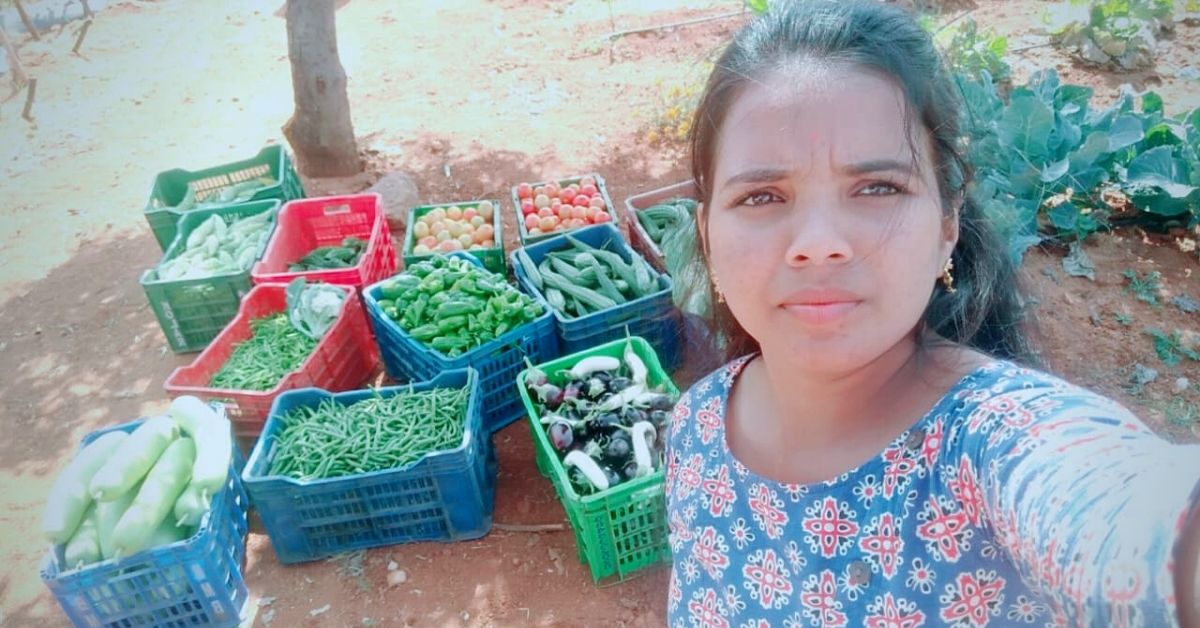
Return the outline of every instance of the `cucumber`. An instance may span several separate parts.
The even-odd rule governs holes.
[[[151,534],[147,547],[163,547],[190,537],[197,529],[193,526],[179,526],[168,516]]]
[[[135,429],[131,435],[120,444],[109,459],[96,473],[89,484],[89,491],[96,501],[106,501],[114,499],[128,491],[147,474],[158,458],[178,434],[178,426],[168,416],[157,416],[148,419]]]
[[[190,437],[181,437],[170,444],[150,471],[133,501],[117,523],[113,531],[111,540],[116,556],[129,556],[150,547],[150,537],[171,511],[174,504],[187,485],[191,468],[195,459],[195,445]]]
[[[191,481],[177,499],[173,507],[173,517],[167,517],[175,526],[197,526],[210,506],[210,496],[205,490],[198,487],[195,483]]]
[[[56,544],[67,542],[72,536],[82,520],[85,512],[92,501],[89,485],[96,472],[106,463],[112,453],[130,434],[122,431],[112,431],[100,436],[84,447],[58,476],[51,488],[42,519],[42,531],[47,540]]]
[[[140,489],[140,482],[129,491],[110,501],[95,502],[97,524],[100,549],[103,559],[115,558],[115,550],[112,544],[112,533],[117,523],[128,508]]]
[[[95,504],[88,507],[84,517],[74,534],[67,543],[64,549],[64,561],[68,569],[73,569],[100,561],[102,557],[100,549],[95,512]]]
[[[228,478],[233,445],[230,421],[214,412],[207,404],[195,397],[185,395],[173,400],[167,412],[185,433],[191,437],[195,446],[195,460],[190,475],[190,483],[200,489],[205,501],[224,487]]]

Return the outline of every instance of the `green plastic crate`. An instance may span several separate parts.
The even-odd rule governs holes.
[[[503,276],[507,276],[506,257],[504,251],[502,210],[500,201],[494,199],[483,199],[476,201],[472,201],[418,206],[410,209],[408,213],[404,242],[402,251],[405,268],[434,254],[415,255],[411,252],[415,244],[413,229],[416,221],[434,209],[456,206],[463,208],[476,208],[485,200],[490,201],[493,205],[493,224],[495,231],[495,246],[489,249],[470,251],[465,251],[481,260],[485,268]]]
[[[521,210],[521,204],[518,194],[518,186],[512,186],[510,196],[515,214],[519,238],[522,245],[532,244],[548,238],[585,228],[586,226],[548,233],[530,235],[525,226],[525,220]],[[618,210],[613,204],[604,178],[599,173],[592,173],[591,176],[595,179],[598,192],[605,202],[608,212],[612,219],[613,226],[619,228],[620,224],[620,218]],[[586,174],[553,181],[562,187],[579,183]],[[535,188],[552,182],[548,180],[529,184]]]
[[[571,485],[566,470],[551,444],[525,387],[527,369],[518,374],[517,383],[533,435],[537,467],[553,484],[575,534],[580,562],[589,566],[594,582],[605,584],[624,580],[643,570],[670,560],[665,507],[664,472],[662,467],[650,475],[620,484],[606,491],[581,497]],[[588,357],[601,355],[622,358],[627,342],[631,342],[635,352],[647,365],[649,386],[661,386],[676,397],[680,392],[661,365],[654,350],[643,338],[623,338],[535,366],[547,374],[549,381],[561,385],[564,379],[555,375]]]
[[[175,209],[185,197],[189,184],[194,191],[196,202],[202,202],[213,194],[230,185],[264,176],[271,176],[277,183],[257,190],[253,196],[245,202],[275,199],[286,201],[304,197],[304,190],[287,151],[281,145],[272,145],[264,148],[253,158],[196,171],[177,169],[165,171],[156,176],[144,213],[147,221],[161,249],[165,252],[175,239],[179,218],[190,212]]]
[[[196,279],[174,280],[159,280],[157,266],[144,272],[139,280],[171,349],[178,353],[201,351],[237,315],[241,299],[252,287],[250,269],[240,272],[217,275]],[[255,254],[255,261],[263,255],[282,202],[276,199],[189,212],[180,221],[178,234],[159,264],[174,258],[185,250],[187,237],[212,215],[219,215],[226,220],[246,217],[264,212],[271,212],[267,238],[263,239]]]

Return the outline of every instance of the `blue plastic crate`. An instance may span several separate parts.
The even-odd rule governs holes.
[[[243,481],[267,531],[280,562],[287,564],[314,560],[346,551],[417,541],[457,541],[483,537],[491,528],[497,466],[489,434],[483,431],[478,373],[471,369],[448,371],[425,383],[333,394],[314,387],[289,391],[276,398],[266,424],[243,473]],[[309,481],[268,474],[283,425],[281,417],[296,407],[313,407],[329,399],[345,406],[378,394],[386,397],[411,390],[419,391],[442,387],[460,388],[470,386],[463,441],[457,448],[429,454],[409,467]]]
[[[585,350],[609,341],[630,336],[640,336],[649,341],[669,368],[674,368],[679,362],[679,344],[680,320],[672,299],[673,285],[669,275],[655,272],[659,288],[656,292],[615,307],[581,317],[569,317],[552,307],[562,354],[569,354]],[[599,224],[573,231],[571,236],[589,245],[617,253],[628,263],[634,254],[617,228],[609,224]],[[571,245],[564,234],[523,247],[534,264],[538,265],[553,251],[570,249]],[[511,264],[519,284],[527,291],[544,300],[544,295],[527,276],[517,258],[518,251],[512,254]]]
[[[237,626],[249,597],[241,567],[245,557],[248,497],[238,475],[242,460],[237,447],[233,447],[233,463],[225,490],[213,497],[210,509],[191,538],[143,551],[128,557],[107,560],[77,569],[59,570],[63,560],[63,545],[54,547],[43,562],[41,577],[75,626]],[[90,433],[83,441],[85,445],[101,435],[114,430],[133,431],[141,420]]]
[[[525,414],[517,391],[512,386],[515,377],[526,365],[525,358],[534,363],[551,359],[559,354],[559,346],[550,307],[539,294],[532,295],[548,310],[543,316],[509,331],[498,338],[468,351],[454,358],[450,358],[414,339],[395,322],[385,315],[379,304],[381,281],[364,289],[363,296],[385,368],[389,376],[398,381],[420,381],[432,378],[445,371],[470,367],[479,372],[482,404],[484,408],[483,424],[489,434],[510,424]],[[482,267],[478,258],[459,252],[450,254]]]

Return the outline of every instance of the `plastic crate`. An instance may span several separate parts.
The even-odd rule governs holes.
[[[676,359],[679,332],[677,310],[672,301],[672,282],[668,275],[657,273],[658,290],[651,294],[605,310],[584,316],[571,318],[552,308],[563,354],[568,354],[584,350],[602,343],[629,335],[642,336],[672,361]],[[614,225],[602,224],[579,229],[571,236],[593,247],[600,247],[618,254],[628,263],[634,254]],[[571,248],[570,242],[561,234],[523,248],[536,266],[551,252]],[[531,282],[520,264],[514,259],[512,264],[517,280],[526,291],[544,298],[544,294]]]
[[[472,369],[446,371],[430,382],[335,394],[314,388],[290,391],[277,398],[264,431],[252,453],[243,476],[244,483],[268,533],[279,560],[286,564],[313,560],[346,551],[417,541],[455,541],[479,538],[491,529],[497,467],[489,436],[482,432],[478,374]],[[444,388],[470,388],[462,442],[456,448],[430,453],[408,467],[309,481],[268,474],[277,450],[277,440],[284,427],[281,416],[298,407],[314,407],[329,400],[344,406],[378,395],[385,398],[402,392]]]
[[[77,569],[61,570],[63,546],[54,546],[43,562],[40,576],[75,626],[238,626],[248,598],[242,567],[245,556],[248,498],[240,480],[240,453],[235,446],[228,483],[223,491],[214,496],[210,510],[202,519],[197,531],[192,537],[164,546],[152,548],[124,558],[107,560]],[[141,420],[88,434],[84,444],[112,430],[132,431]]]
[[[380,195],[371,193],[308,199],[286,203],[280,211],[279,223],[260,262],[255,265],[251,274],[254,283],[287,283],[297,277],[360,288],[390,276],[396,271],[397,260]],[[324,246],[339,246],[346,237],[356,237],[367,241],[367,247],[353,268],[298,272],[288,271],[289,265],[298,261],[314,249]]]
[[[638,251],[660,272],[666,272],[665,256],[643,227],[637,217],[638,212],[671,199],[683,197],[699,200],[700,196],[699,190],[693,181],[689,180],[628,197],[625,201],[625,205],[631,219],[629,229],[630,243],[633,248]]]
[[[530,235],[526,229],[520,201],[518,197],[518,186],[512,186],[511,191],[511,198],[516,216],[516,221],[520,242],[524,245],[544,240],[562,234],[563,230],[546,234]],[[583,176],[592,176],[596,181],[596,186],[599,193],[605,202],[608,211],[612,218],[612,224],[619,227],[620,222],[619,213],[613,204],[604,179],[601,175],[593,173],[589,175],[582,175],[553,181],[563,187],[572,184],[578,184]],[[529,184],[535,188],[551,181],[544,181]],[[584,227],[566,230],[568,232],[576,232]]]
[[[550,442],[525,385],[528,369],[518,375],[516,382],[532,432],[537,467],[552,481],[575,534],[580,561],[588,566],[595,582],[621,581],[644,569],[670,560],[665,507],[664,472],[662,467],[647,476],[622,483],[605,491],[585,496],[579,495],[571,485],[565,468]],[[558,372],[569,369],[582,359],[597,355],[623,358],[626,342],[631,342],[635,352],[648,368],[648,385],[659,386],[677,396],[679,391],[662,367],[652,347],[642,338],[633,337],[614,341],[536,366],[548,375],[550,381],[559,385],[564,383]]]
[[[465,252],[482,260],[484,268],[501,275],[507,275],[506,258],[504,254],[503,225],[501,205],[499,200],[484,199],[491,201],[494,207],[493,220],[495,246],[488,249]],[[462,208],[475,208],[483,201],[469,201],[460,203],[449,203],[418,206],[409,210],[406,228],[402,250],[405,268],[427,258],[433,254],[421,255],[416,255],[411,252],[416,240],[413,232],[414,224],[420,218],[434,209],[455,206]]]
[[[252,286],[249,270],[186,280],[160,280],[157,266],[142,273],[140,282],[171,349],[178,353],[200,351],[236,316],[241,300]],[[237,219],[265,212],[271,212],[268,229],[273,231],[280,200],[268,200],[190,212],[180,220],[178,234],[158,266],[174,258],[186,249],[186,240],[193,231],[211,216],[218,215],[225,219]],[[265,239],[255,254],[255,260],[261,256],[266,246]]]
[[[276,386],[268,391],[229,390],[209,387],[212,377],[230,357],[236,344],[251,337],[250,319],[287,311],[286,284],[262,284],[254,287],[244,299],[236,317],[190,365],[175,369],[167,379],[163,387],[170,396],[192,395],[208,400],[224,403],[238,436],[258,436],[275,398],[284,391],[316,386],[333,392],[356,388],[374,372],[378,363],[378,354],[359,296],[352,288],[346,287],[347,297],[337,321],[330,327],[309,356],[298,369],[284,376]]]
[[[281,145],[272,145],[264,148],[253,158],[196,171],[177,169],[165,171],[156,176],[144,213],[148,223],[161,249],[165,252],[175,239],[178,220],[189,212],[176,209],[185,196],[190,183],[197,202],[202,202],[212,194],[230,185],[268,175],[276,180],[276,184],[260,188],[248,201],[276,199],[286,201],[304,197],[304,190],[287,151]]]
[[[538,296],[533,297],[541,302],[547,311],[535,320],[510,330],[498,338],[468,351],[454,358],[450,358],[413,338],[384,313],[380,305],[380,282],[363,290],[363,298],[385,368],[389,376],[398,381],[431,379],[446,370],[471,367],[479,372],[482,404],[484,408],[484,430],[491,433],[519,419],[523,412],[519,398],[512,388],[513,377],[524,367],[526,358],[532,362],[549,359],[559,354],[553,319],[549,306]],[[477,258],[456,252],[451,255],[468,259],[478,266],[483,265]]]

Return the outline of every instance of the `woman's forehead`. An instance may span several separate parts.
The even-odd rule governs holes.
[[[868,161],[893,160],[911,163],[913,145],[920,149],[924,144],[924,130],[920,124],[908,124],[909,111],[903,93],[895,83],[874,73],[836,64],[798,71],[778,71],[767,75],[765,79],[748,83],[735,98],[722,125],[717,164],[717,170],[726,172],[750,165],[830,165],[836,167]],[[914,134],[910,144],[910,125]]]

